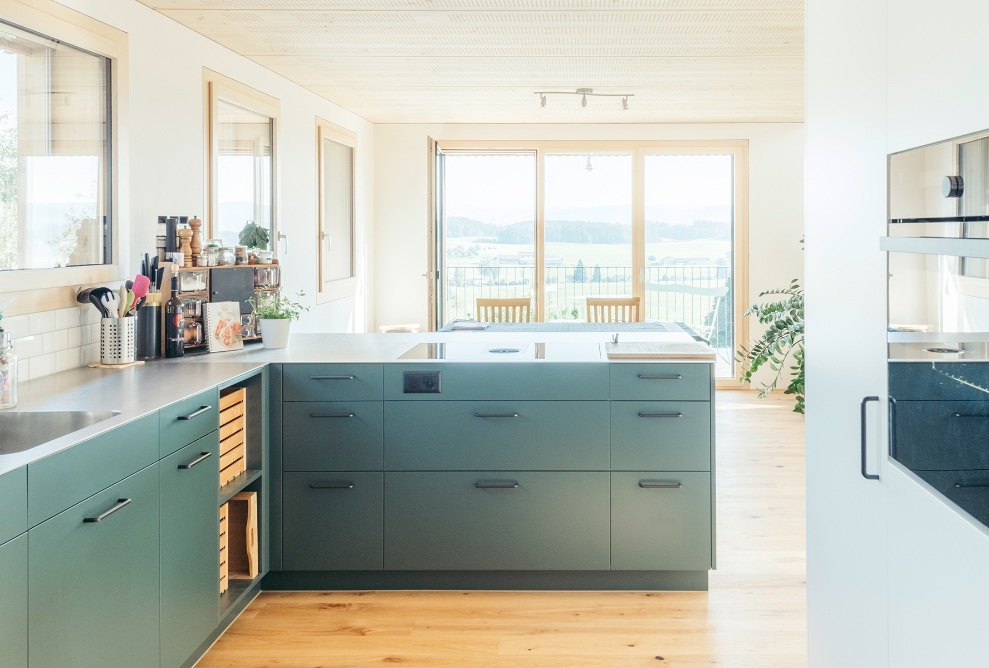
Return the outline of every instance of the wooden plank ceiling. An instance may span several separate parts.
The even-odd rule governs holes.
[[[139,0],[146,5],[375,123],[453,122],[490,123],[802,122],[803,118],[803,0]],[[632,93],[625,111],[617,97],[589,97],[585,108],[578,96],[552,95],[543,108],[535,90],[573,91],[584,86],[600,93]]]

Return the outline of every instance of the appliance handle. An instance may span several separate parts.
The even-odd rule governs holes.
[[[861,473],[863,477],[868,480],[880,480],[879,474],[871,474],[867,472],[866,460],[867,456],[867,433],[866,426],[867,420],[866,415],[868,403],[873,401],[878,402],[879,396],[868,396],[863,398],[860,405],[861,452]]]

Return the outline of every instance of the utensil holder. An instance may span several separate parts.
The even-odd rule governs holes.
[[[100,356],[101,364],[124,364],[136,362],[136,347],[135,343],[136,323],[136,317],[126,317],[122,318],[101,318]]]

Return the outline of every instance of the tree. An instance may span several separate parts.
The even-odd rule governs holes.
[[[601,269],[600,265],[596,263],[592,273],[591,282],[598,283],[601,281]]]
[[[573,273],[573,279],[574,283],[584,283],[586,280],[586,269],[582,259],[579,259]]]

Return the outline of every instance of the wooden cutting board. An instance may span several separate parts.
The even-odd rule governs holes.
[[[702,343],[694,341],[683,341],[679,342],[649,342],[605,343],[608,359],[661,359],[684,360],[716,360],[716,354],[710,347]]]

